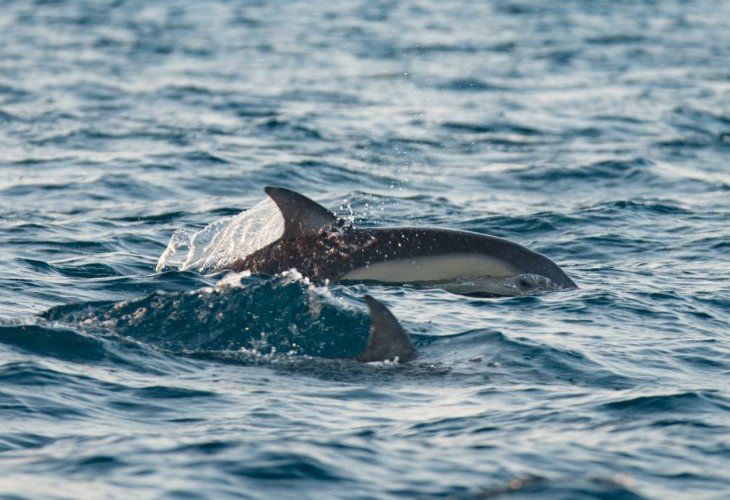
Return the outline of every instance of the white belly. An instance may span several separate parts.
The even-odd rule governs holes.
[[[375,263],[365,267],[355,269],[343,276],[341,280],[370,280],[388,283],[399,283],[429,281],[442,281],[470,277],[505,277],[517,274],[517,270],[502,260],[482,255],[472,254],[449,254],[445,255],[394,260]]]

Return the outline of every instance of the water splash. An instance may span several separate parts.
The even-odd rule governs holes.
[[[235,216],[223,218],[209,224],[199,232],[184,228],[180,229],[173,234],[165,250],[161,255],[156,266],[156,272],[171,267],[181,270],[196,270],[202,272],[210,271],[232,263],[279,239],[284,233],[284,221],[278,208],[272,200],[266,199],[250,209]]]

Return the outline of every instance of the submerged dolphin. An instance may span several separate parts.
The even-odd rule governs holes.
[[[514,242],[488,235],[460,230],[432,228],[408,227],[355,229],[317,203],[294,191],[277,187],[266,187],[265,192],[277,205],[284,219],[284,233],[280,239],[222,268],[238,271],[248,270],[254,273],[275,274],[294,268],[311,279],[338,281],[373,281],[389,284],[434,284],[458,293],[469,295],[514,295],[521,292],[520,287],[529,285],[524,276],[539,276],[549,279],[556,287],[575,288],[575,284],[560,267],[548,258]]]
[[[380,302],[366,294],[365,300],[370,312],[371,321],[369,338],[365,350],[354,359],[361,362],[388,361],[408,362],[416,358],[417,353],[408,336],[392,313]]]

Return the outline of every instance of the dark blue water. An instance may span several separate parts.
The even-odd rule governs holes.
[[[31,498],[413,497],[628,498],[728,498],[730,485],[730,3],[710,1],[410,1],[308,2],[11,0],[0,2],[0,422],[0,493]],[[157,261],[175,230],[202,226],[256,205],[269,183],[297,190],[363,225],[434,225],[488,233],[515,240],[551,257],[580,285],[580,289],[500,299],[478,299],[405,287],[318,285],[291,276],[230,278],[187,271],[154,272]],[[368,292],[388,304],[413,336],[422,357],[410,365],[360,364],[347,360],[364,346],[369,321],[361,297]]]

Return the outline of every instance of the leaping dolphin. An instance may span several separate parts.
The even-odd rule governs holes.
[[[435,285],[464,295],[514,295],[524,292],[520,287],[529,285],[528,276],[547,278],[555,287],[572,288],[578,287],[558,265],[548,258],[512,241],[489,235],[460,230],[433,228],[407,227],[358,229],[349,225],[322,206],[299,193],[280,187],[266,187],[265,191],[278,207],[284,219],[284,232],[280,239],[222,268],[226,269],[273,275],[295,268],[305,276],[318,281],[372,281],[387,284]]]

